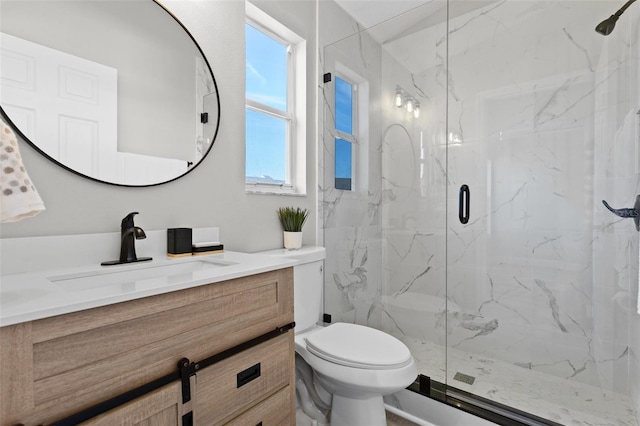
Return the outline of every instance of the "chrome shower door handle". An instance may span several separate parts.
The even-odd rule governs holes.
[[[640,232],[640,195],[637,195],[635,203],[633,208],[627,208],[615,209],[610,206],[605,200],[601,200],[607,209],[616,215],[623,218],[633,218],[636,226],[636,230]]]

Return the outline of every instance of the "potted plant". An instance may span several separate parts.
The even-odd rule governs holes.
[[[276,211],[284,233],[284,247],[287,249],[299,249],[302,245],[302,228],[308,216],[309,212],[307,209],[296,208],[292,207],[281,207]]]

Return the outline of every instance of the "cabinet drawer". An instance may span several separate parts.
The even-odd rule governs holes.
[[[197,373],[196,377],[195,416],[195,425],[213,425],[224,424],[273,394],[289,385],[293,385],[292,380],[293,344],[293,330],[287,333],[242,352],[232,357],[208,367]],[[293,406],[289,398],[289,407]],[[290,399],[293,395],[289,391]],[[292,414],[290,408],[287,413]]]
[[[267,426],[280,426],[288,424],[294,424],[295,420],[290,412],[292,389],[293,384],[279,391],[266,399],[257,405],[251,408],[225,425],[226,426],[252,426],[256,425]]]

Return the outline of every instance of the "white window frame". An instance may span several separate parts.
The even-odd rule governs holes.
[[[287,46],[288,62],[287,102],[288,110],[284,111],[246,98],[245,108],[269,115],[284,120],[287,125],[285,149],[285,184],[280,184],[245,181],[245,189],[247,193],[306,195],[306,41],[282,24],[251,3],[246,2],[246,23]]]
[[[351,190],[340,190],[348,193],[353,193],[353,194],[367,190],[368,180],[368,161],[366,157],[367,151],[366,147],[368,143],[369,135],[369,113],[368,109],[369,99],[369,84],[366,79],[347,67],[337,61],[335,64],[335,76],[347,82],[352,85],[352,130],[353,134],[348,134],[338,130],[334,121],[334,143],[336,138],[342,139],[352,144],[352,154],[351,158],[352,162]]]

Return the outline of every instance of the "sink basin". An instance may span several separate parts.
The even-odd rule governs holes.
[[[47,277],[48,280],[66,290],[73,291],[85,291],[105,287],[121,287],[119,291],[135,291],[192,281],[204,276],[213,269],[225,267],[236,263],[215,259],[196,259],[173,263],[159,263],[141,264],[121,266],[116,269],[102,269],[93,271]]]

